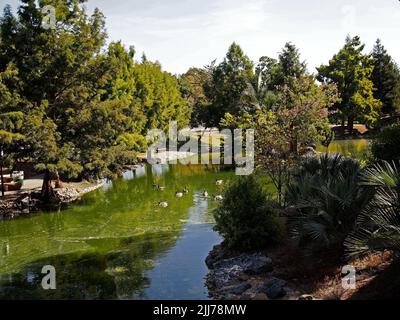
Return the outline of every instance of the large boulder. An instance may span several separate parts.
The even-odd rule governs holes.
[[[264,273],[273,271],[272,263],[272,259],[260,253],[256,253],[254,254],[243,254],[237,257],[222,260],[214,263],[213,268],[216,269],[223,269],[230,268],[233,266],[237,266],[245,273],[251,275],[258,275]]]
[[[276,278],[275,279],[274,277],[269,279],[264,283],[260,286],[259,291],[266,294],[268,298],[272,300],[281,298],[285,296],[286,295],[286,291],[284,288],[286,284],[286,281]]]
[[[223,288],[223,287],[232,285],[237,282],[242,270],[239,266],[233,266],[229,268],[217,269],[215,269],[210,271],[207,277],[207,284],[209,287],[218,289]]]

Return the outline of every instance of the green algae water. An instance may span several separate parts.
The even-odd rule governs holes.
[[[316,150],[320,152],[337,153],[343,154],[345,156],[352,157],[361,160],[365,160],[368,158],[370,149],[370,140],[364,139],[353,139],[349,140],[336,140],[332,142],[328,148],[323,146],[319,146]]]
[[[124,173],[124,178],[108,183],[104,188],[88,194],[80,201],[64,211],[38,214],[16,220],[0,222],[0,299],[208,299],[208,293],[204,285],[204,278],[207,272],[205,258],[214,245],[222,240],[213,230],[212,209],[217,205],[210,196],[222,193],[215,181],[220,179],[227,181],[235,177],[234,172],[221,166],[177,165],[148,166]],[[56,271],[56,290],[43,290],[41,284],[43,276],[41,270],[44,265],[54,266]],[[186,188],[190,191],[181,198],[176,198],[175,193]],[[160,208],[159,202],[168,202],[168,208]],[[202,196],[205,189],[210,195],[209,199]],[[161,192],[156,186],[166,187]]]
[[[231,169],[220,166],[178,165],[148,166],[126,172],[124,178],[109,183],[103,188],[87,195],[68,209],[58,212],[38,214],[15,220],[0,222],[0,299],[208,299],[208,293],[203,282],[208,269],[204,262],[208,253],[221,239],[213,230],[212,210],[216,205],[211,196],[223,192],[215,185],[216,180],[232,180],[236,176]],[[369,144],[368,140],[333,141],[329,149],[320,146],[319,152],[337,152],[360,159],[368,154]],[[44,265],[55,266],[57,290],[43,290],[41,284],[42,277],[41,270]],[[174,194],[187,186],[190,192],[181,198],[176,198]],[[161,201],[169,202],[167,208],[158,207]],[[203,196],[204,189],[211,195],[208,199]],[[166,187],[162,192],[154,186]]]

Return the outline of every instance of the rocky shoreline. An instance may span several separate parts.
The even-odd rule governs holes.
[[[210,297],[216,300],[313,300],[313,297],[306,295],[294,290],[287,281],[276,277],[273,274],[274,269],[273,260],[262,252],[250,253],[239,253],[231,252],[224,248],[224,244],[215,246],[206,259],[206,264],[210,270],[206,278],[206,284],[210,293]]]
[[[103,187],[106,182],[105,180],[100,180],[95,183],[85,187],[67,187],[59,189],[55,189],[55,199],[51,205],[44,204],[40,199],[40,191],[36,190],[31,190],[8,197],[4,200],[0,200],[0,220],[10,220],[22,216],[44,210],[56,209],[69,204],[79,199],[84,195]]]

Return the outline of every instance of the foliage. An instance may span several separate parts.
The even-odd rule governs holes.
[[[352,257],[378,251],[393,250],[397,256],[400,252],[400,179],[399,162],[383,162],[366,169],[362,179],[362,185],[375,191],[375,194],[371,202],[366,206],[357,220],[357,228],[347,239],[345,243],[348,256]]]
[[[278,190],[279,201],[281,202],[283,187],[290,175],[290,170],[297,162],[299,155],[304,154],[310,145],[316,143],[321,142],[326,140],[326,134],[329,130],[328,114],[327,109],[336,101],[337,97],[335,87],[331,86],[317,86],[312,77],[308,76],[297,79],[292,79],[291,87],[285,86],[279,95],[274,111],[265,112],[257,116],[256,127],[256,157],[257,163],[267,171]]]
[[[366,191],[363,187],[359,185],[361,169],[359,161],[337,154],[325,154],[316,156],[306,156],[302,161],[286,190],[286,201],[297,211],[290,217],[289,224],[291,235],[298,241],[300,245],[312,251],[336,248],[341,248],[344,240],[354,228],[356,219],[371,198],[371,193]]]
[[[0,144],[2,151],[5,146],[9,145],[16,140],[19,140],[23,138],[19,131],[22,126],[22,118],[23,114],[20,110],[21,98],[17,91],[18,90],[10,90],[9,87],[11,87],[10,82],[14,84],[18,82],[18,72],[11,63],[9,64],[4,71],[0,73]]]
[[[389,127],[384,128],[375,138],[372,142],[371,150],[373,157],[377,160],[383,160],[387,161],[400,160],[400,151],[399,147],[400,143],[400,123],[393,125]]]
[[[170,120],[177,120],[181,127],[187,125],[190,117],[190,109],[182,97],[176,77],[162,71],[160,65],[146,60],[139,64],[134,61],[134,48],[125,49],[120,42],[110,43],[107,50],[103,51],[106,36],[104,15],[97,9],[89,16],[82,0],[56,1],[43,1],[23,0],[15,17],[8,5],[0,22],[0,77],[2,139],[10,144],[9,149],[15,153],[15,158],[26,158],[32,161],[38,170],[44,170],[43,197],[49,199],[52,194],[51,180],[61,174],[66,177],[84,177],[88,179],[114,176],[120,173],[124,164],[136,161],[135,151],[144,151],[146,144],[144,136],[150,128],[165,128]],[[41,8],[48,4],[55,6],[57,23],[55,27],[47,30],[42,27],[42,16]]]
[[[352,38],[348,37],[344,46],[330,61],[328,65],[323,65],[318,68],[318,80],[324,83],[335,83],[339,91],[341,100],[336,103],[331,110],[333,113],[338,112],[339,119],[341,119],[344,128],[346,118],[348,121],[348,130],[352,133],[355,120],[363,121],[370,125],[374,124],[378,118],[381,106],[381,102],[373,97],[373,84],[371,78],[374,67],[372,59],[367,55],[363,54],[364,46],[361,42],[359,37]]]
[[[306,63],[300,60],[300,55],[299,51],[294,44],[290,43],[286,43],[282,51],[279,55],[279,59],[277,77],[275,80],[275,85],[279,86],[290,85],[294,79],[298,79],[303,77],[307,74]]]
[[[142,113],[145,120],[142,133],[146,133],[150,129],[158,129],[167,130],[170,120],[176,120],[180,128],[185,127],[189,125],[190,114],[191,110],[181,95],[179,84],[177,78],[167,72],[163,72],[159,63],[155,63],[145,60],[144,62],[135,65],[133,73],[136,85],[136,97],[135,102],[137,111],[135,115]]]
[[[268,196],[264,190],[262,185],[257,179],[255,175],[246,176],[240,177],[228,187],[224,194],[224,199],[220,206],[214,211],[214,215],[216,222],[216,229],[224,238],[228,246],[234,248],[248,250],[264,248],[266,246],[277,243],[282,239],[283,233],[283,225],[277,214],[276,205]]]
[[[371,55],[374,65],[374,69],[372,73],[372,80],[374,84],[374,97],[382,102],[382,112],[385,114],[396,114],[400,109],[400,71],[397,65],[390,55],[389,55],[379,39],[378,38]]]
[[[204,125],[207,121],[207,107],[208,101],[205,94],[204,89],[206,85],[211,79],[211,67],[207,67],[202,69],[198,68],[191,68],[184,74],[179,78],[179,82],[181,91],[183,97],[187,102],[192,111],[191,124],[193,126],[199,126]]]
[[[235,116],[250,106],[242,101],[243,92],[248,86],[249,79],[252,79],[254,75],[253,64],[249,58],[245,55],[240,47],[234,42],[230,47],[224,61],[220,64],[212,68],[211,73],[211,81],[207,82],[204,88],[205,94],[209,104],[204,108],[207,108],[207,126],[212,127],[219,126],[221,120],[227,112]]]

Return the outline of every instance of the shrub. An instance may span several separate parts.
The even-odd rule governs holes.
[[[347,236],[354,228],[357,217],[371,198],[371,194],[359,185],[361,168],[359,161],[336,154],[324,154],[315,156],[308,156],[303,159],[286,192],[286,200],[295,210],[295,214],[289,218],[289,227],[291,235],[298,241],[299,245],[314,252],[323,249],[341,249],[344,241]]]
[[[345,243],[347,254],[349,257],[366,254],[376,251],[393,250],[398,258],[400,251],[400,163],[394,163],[383,162],[380,164],[376,164],[370,168],[366,169],[363,177],[362,184],[376,191],[372,200],[366,207],[357,220],[357,224],[358,228],[348,237]]]
[[[373,141],[371,149],[374,158],[378,160],[392,161],[396,160],[400,160],[400,125],[399,123],[390,127],[386,127],[379,133],[374,141]]]
[[[270,245],[278,243],[283,237],[284,231],[284,223],[278,216],[277,207],[276,202],[272,201],[266,192],[261,182],[254,175],[239,177],[236,181],[229,185],[224,194],[224,198],[220,206],[214,212],[216,223],[215,229],[224,237],[227,245],[231,248],[246,250],[260,249]]]

